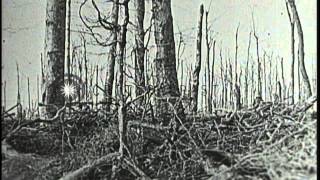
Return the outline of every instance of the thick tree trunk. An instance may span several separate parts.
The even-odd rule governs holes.
[[[156,47],[157,47],[156,54],[155,62],[156,76],[156,87],[157,85],[156,94],[156,115],[159,116],[168,113],[170,106],[168,102],[175,106],[177,113],[180,117],[184,115],[182,104],[179,100],[180,95],[177,76],[176,67],[176,62],[175,45],[173,27],[173,20],[171,10],[171,0],[152,0],[154,23],[154,32]]]
[[[293,16],[293,20],[297,26],[298,37],[299,41],[298,47],[299,51],[299,55],[298,60],[299,60],[300,68],[301,73],[305,88],[306,92],[306,98],[308,98],[312,96],[312,92],[310,83],[309,78],[306,71],[304,61],[304,54],[305,56],[304,47],[304,40],[302,27],[298,13],[296,8],[295,1],[293,0],[288,0],[291,10]]]
[[[45,45],[44,64],[46,65],[44,71],[45,80],[42,93],[42,102],[47,105],[51,104],[55,105],[59,108],[63,106],[64,102],[64,97],[61,90],[64,84],[64,69],[65,47],[65,39],[66,17],[66,0],[47,0],[46,19],[45,41]],[[45,110],[46,114],[49,118],[55,115],[57,110],[51,106],[46,106]]]
[[[134,0],[135,18],[135,42],[136,46],[135,53],[135,74],[136,92],[136,96],[138,96],[144,93],[145,80],[144,71],[144,58],[145,54],[144,41],[144,34],[145,36],[144,30],[144,26],[145,6],[145,1],[143,0]],[[143,99],[142,98],[137,101],[138,105],[142,105],[143,101]]]
[[[197,46],[196,44],[196,60],[195,67],[193,72],[192,81],[192,92],[191,99],[192,97],[191,110],[194,114],[195,113],[197,112],[198,104],[198,98],[199,80],[199,76],[201,68],[201,53],[202,35],[202,29],[203,15],[204,11],[203,9],[203,5],[201,5],[200,8],[200,15],[198,23]]]
[[[107,62],[108,62],[106,78],[105,87],[105,103],[106,103],[105,107],[106,111],[110,111],[110,107],[112,103],[112,93],[113,89],[115,61],[117,54],[116,55],[117,39],[117,34],[118,30],[115,28],[110,32],[111,34],[110,40],[113,42],[112,45],[108,48],[110,48],[108,53],[109,55]],[[119,4],[119,0],[114,0],[113,3],[112,11],[111,16],[111,23],[115,25],[118,25]]]

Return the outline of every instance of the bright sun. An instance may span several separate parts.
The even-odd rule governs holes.
[[[63,93],[65,97],[70,98],[71,98],[75,95],[76,89],[75,91],[75,86],[73,84],[65,83],[63,87],[62,88],[62,93]]]

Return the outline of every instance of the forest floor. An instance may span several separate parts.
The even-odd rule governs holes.
[[[316,179],[317,170],[316,157],[316,113],[309,110],[316,102],[315,98],[310,101],[289,106],[284,104],[263,103],[256,107],[237,111],[218,110],[211,114],[193,116],[188,114],[184,122],[172,115],[166,118],[172,119],[166,127],[147,115],[137,114],[129,111],[127,117],[128,122],[126,147],[127,152],[123,158],[110,158],[110,154],[117,152],[119,147],[118,134],[117,113],[106,115],[98,111],[81,111],[64,114],[64,118],[47,124],[35,123],[21,128],[9,137],[6,136],[20,126],[17,120],[2,118],[2,179],[18,179],[130,179],[252,179]],[[180,126],[175,126],[176,121]]]

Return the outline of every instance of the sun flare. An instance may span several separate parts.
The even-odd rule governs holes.
[[[62,86],[62,91],[63,95],[67,98],[71,98],[75,95],[76,89],[75,91],[75,86],[73,84],[65,83],[63,87]]]

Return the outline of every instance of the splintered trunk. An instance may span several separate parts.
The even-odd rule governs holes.
[[[209,62],[210,56],[210,44],[209,40],[208,23],[208,12],[207,10],[205,15],[206,26],[205,24],[206,33],[205,38],[206,36],[206,43],[207,53],[206,58],[207,68],[206,73],[207,71],[207,82],[206,80],[208,87],[207,85],[206,91],[207,89],[207,100],[206,98],[207,104],[207,109],[209,113],[212,113],[212,99],[211,101],[212,96],[211,91],[212,91],[210,75],[210,60]]]
[[[249,64],[250,52],[251,40],[251,36],[252,32],[250,30],[249,39],[249,40],[247,52],[247,59],[246,63],[245,76],[245,94],[246,104],[248,107],[249,103],[248,84],[249,68]]]
[[[221,102],[220,100],[221,104],[221,108],[226,107],[224,106],[225,102],[225,97],[224,99],[225,95],[224,96],[225,92],[225,87],[224,85],[225,81],[223,71],[224,73],[223,66],[222,51],[220,48],[220,70],[221,84],[222,88],[221,89]]]
[[[235,56],[234,62],[235,70],[234,87],[233,86],[235,97],[235,109],[238,110],[242,107],[240,107],[241,105],[241,101],[240,88],[238,82],[239,84],[238,75],[238,68],[237,64],[238,58],[237,60],[238,54],[238,33],[240,24],[239,24],[236,31],[236,39]]]
[[[108,61],[106,77],[105,86],[105,109],[107,112],[110,111],[110,107],[112,103],[112,93],[113,89],[114,75],[115,61],[117,54],[116,50],[117,44],[117,30],[115,27],[111,32],[110,39],[112,43],[110,47],[109,48],[109,53],[108,51],[109,56],[107,61]],[[112,12],[110,17],[111,19],[111,23],[115,25],[119,24],[118,23],[119,5],[119,0],[114,0],[113,3]]]
[[[197,112],[198,104],[198,96],[199,80],[199,76],[201,68],[201,54],[202,30],[203,12],[204,14],[203,5],[201,5],[200,8],[200,15],[198,23],[198,32],[197,37],[196,56],[196,60],[195,67],[193,72],[192,81],[192,99],[191,110],[194,114],[195,113]]]
[[[296,8],[295,1],[293,0],[288,0],[291,10],[293,16],[293,20],[296,24],[298,35],[299,42],[298,46],[299,52],[298,62],[300,65],[300,69],[306,92],[306,98],[310,97],[312,96],[312,92],[310,83],[309,78],[306,71],[304,61],[305,52],[304,51],[304,39],[302,27],[298,13]]]
[[[136,96],[138,96],[144,93],[145,80],[144,71],[144,58],[145,54],[144,41],[144,34],[145,36],[144,30],[144,26],[145,6],[145,1],[143,0],[134,0],[135,16],[135,24],[136,28],[134,29],[135,31],[135,42],[136,46],[135,53],[135,70]],[[142,98],[137,101],[138,105],[142,105],[143,101],[143,99]]]
[[[66,16],[66,0],[47,0],[46,17],[46,21],[44,57],[44,64],[47,66],[44,70],[44,78],[45,80],[42,93],[42,102],[47,105],[54,105],[58,107],[62,107],[64,103],[64,97],[61,90],[64,84],[64,67],[65,45],[65,38]],[[46,115],[49,117],[53,117],[56,113],[57,110],[51,106],[46,106],[45,109]]]
[[[216,40],[215,42],[214,40],[212,49],[213,51],[212,58],[212,62],[211,77],[211,86],[213,86],[213,88],[210,88],[211,92],[210,91],[211,101],[213,104],[213,108],[216,108],[216,101],[217,97],[216,99],[217,95],[215,94],[216,92],[216,85],[214,79],[214,73],[215,57],[215,48]],[[212,100],[213,95],[215,95],[215,96],[214,100]],[[209,111],[212,112],[212,109]]]
[[[16,63],[17,71],[17,117],[20,121],[22,118],[22,108],[21,101],[20,86],[20,76],[18,63]]]

